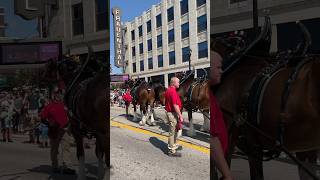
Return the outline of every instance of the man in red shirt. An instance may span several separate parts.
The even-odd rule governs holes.
[[[168,150],[168,155],[170,156],[181,157],[181,153],[179,153],[176,151],[182,149],[182,147],[177,145],[177,131],[179,130],[179,126],[177,129],[177,123],[182,123],[183,119],[181,111],[182,105],[180,97],[177,91],[175,90],[180,87],[178,86],[180,85],[179,80],[177,77],[173,77],[172,79],[171,77],[170,85],[166,91],[164,95],[165,97],[165,108],[168,122],[169,126]]]
[[[130,109],[130,105],[132,101],[132,97],[130,93],[130,91],[131,90],[127,89],[125,94],[123,95],[123,99],[125,103],[126,109],[126,115],[128,116],[130,112],[129,109],[130,111],[129,107]]]
[[[66,109],[63,102],[62,91],[56,88],[52,94],[53,98],[51,102],[44,107],[40,114],[40,116],[43,122],[47,122],[49,125],[49,133],[48,133],[50,140],[51,150],[50,150],[53,172],[56,173],[61,172],[65,174],[75,174],[74,170],[67,167],[72,164],[71,160],[70,143],[72,143],[72,138],[69,133],[67,129],[68,123],[68,117]],[[62,154],[62,167],[59,169],[58,162],[58,154]],[[59,148],[60,144],[62,152],[58,152]]]
[[[225,158],[225,155],[227,151],[228,145],[228,138],[227,129],[223,117],[223,115],[215,97],[213,94],[210,94],[210,128],[211,140],[210,145],[211,153],[211,163],[216,165],[223,177],[220,179],[227,180],[233,180],[229,167]],[[210,67],[211,65],[210,74],[210,85],[213,86],[219,84],[221,79],[222,72],[222,59],[221,55],[211,49],[210,54]],[[213,172],[215,171],[211,170]]]

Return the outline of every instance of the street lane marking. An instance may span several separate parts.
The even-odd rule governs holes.
[[[157,137],[160,139],[165,141],[168,140],[168,136],[162,135],[152,132],[151,131],[139,128],[129,125],[115,121],[112,121],[111,119],[111,126],[127,129],[133,131],[144,134]],[[198,151],[209,155],[210,154],[210,150],[209,148],[193,144],[182,140],[178,140],[178,143],[183,146],[193,149]]]

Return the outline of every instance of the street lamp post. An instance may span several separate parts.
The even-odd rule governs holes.
[[[191,55],[192,51],[189,47],[188,59],[189,63],[189,71],[191,71]]]

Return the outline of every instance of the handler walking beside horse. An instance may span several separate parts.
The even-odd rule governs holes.
[[[210,132],[211,136],[210,149],[211,151],[210,162],[216,166],[222,174],[222,180],[231,180],[233,179],[225,157],[227,151],[228,145],[228,138],[227,129],[224,121],[222,112],[213,93],[211,93],[210,102]],[[211,57],[210,64],[211,68],[210,77],[210,86],[212,87],[220,83],[222,72],[222,58],[217,52],[211,51]],[[217,174],[212,174],[211,180],[217,178]],[[216,172],[213,168],[210,172]]]
[[[165,107],[169,128],[168,149],[168,155],[174,157],[182,157],[181,153],[180,153],[176,151],[182,149],[181,145],[180,147],[176,144],[177,140],[177,134],[178,136],[177,129],[177,124],[181,124],[183,121],[182,112],[181,114],[182,103],[179,95],[176,89],[179,88],[179,81],[180,81],[177,77],[173,77],[170,82],[170,86],[166,91],[164,97],[165,95]]]
[[[61,172],[65,174],[75,174],[75,170],[68,168],[71,163],[71,159],[70,144],[72,142],[72,138],[67,129],[68,123],[68,119],[67,112],[64,105],[62,98],[62,93],[60,89],[55,89],[53,93],[53,101],[44,107],[40,114],[41,120],[47,119],[49,124],[49,136],[50,140],[51,148],[50,152],[52,164],[53,172],[57,173]],[[62,157],[62,168],[59,168],[58,164],[59,144],[61,147],[61,151],[60,153]]]

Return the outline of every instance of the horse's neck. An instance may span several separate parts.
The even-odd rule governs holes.
[[[308,82],[307,80],[308,86],[308,90],[307,94],[310,96],[309,98],[316,101],[313,103],[317,103],[318,108],[320,105],[320,93],[319,95],[320,89],[320,60],[313,62],[310,65],[310,71],[308,71]],[[318,109],[319,110],[320,112],[320,109]]]
[[[186,94],[192,84],[194,79],[193,78],[189,78],[191,79],[188,79],[181,84],[179,89],[181,90],[179,91],[183,97],[185,94]]]

